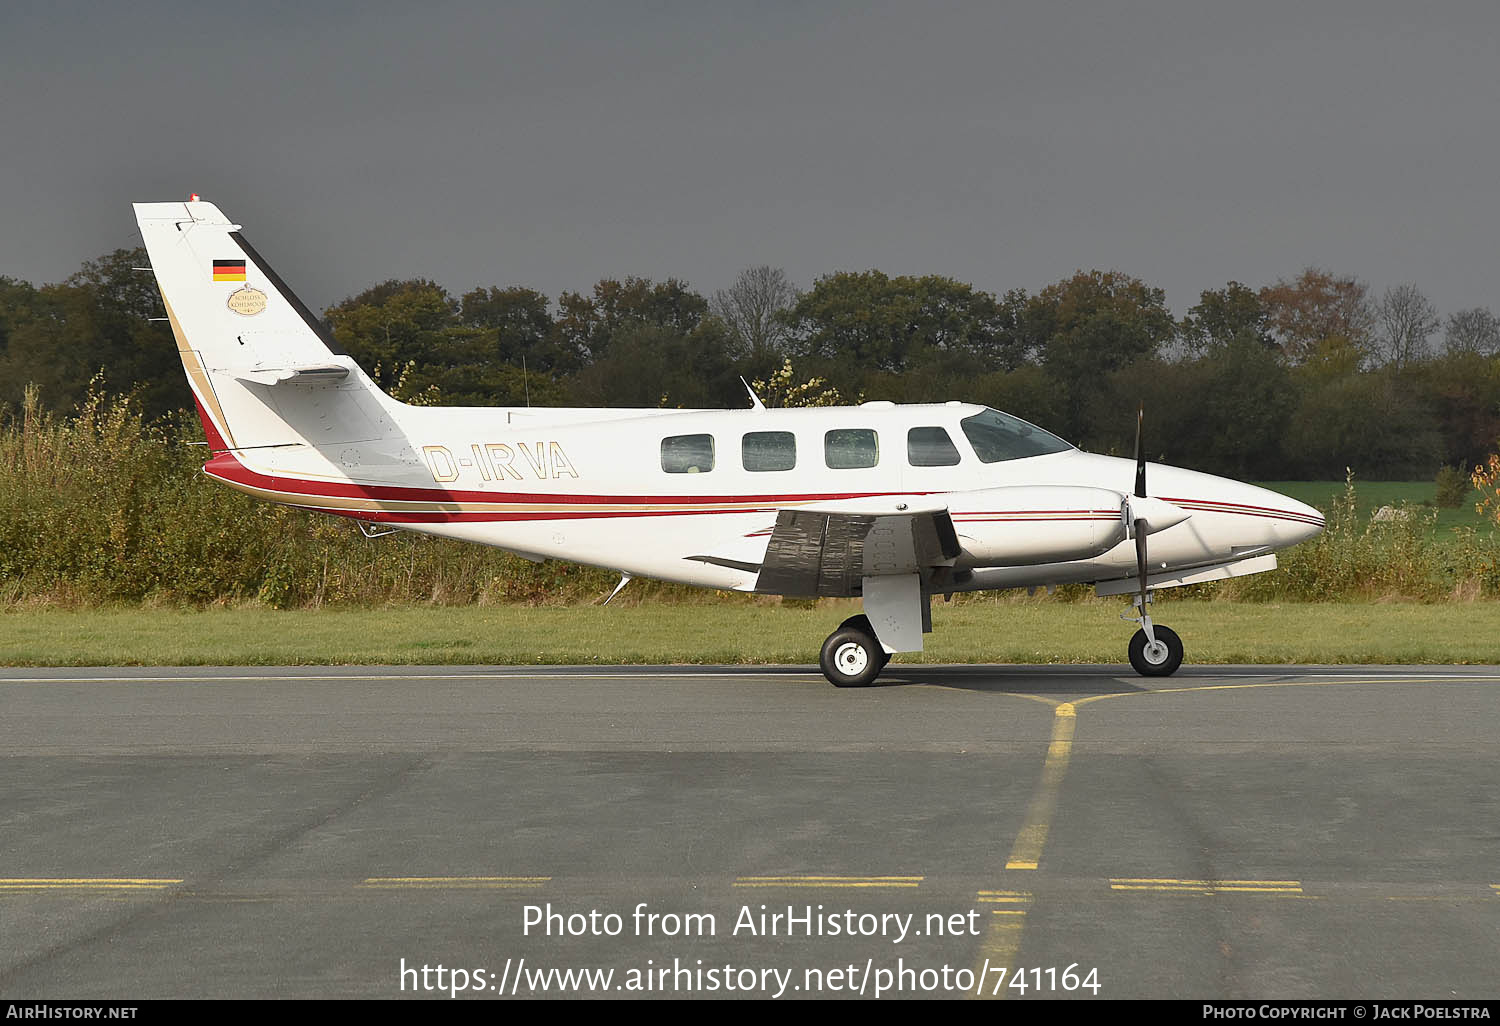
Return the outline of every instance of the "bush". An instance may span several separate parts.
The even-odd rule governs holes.
[[[1278,571],[1227,581],[1215,588],[1219,597],[1256,601],[1291,600],[1315,601],[1401,599],[1436,601],[1449,598],[1465,599],[1500,593],[1500,541],[1492,531],[1482,535],[1472,529],[1454,530],[1451,539],[1440,539],[1433,527],[1438,514],[1402,503],[1393,510],[1396,515],[1380,520],[1362,517],[1351,474],[1342,493],[1326,511],[1326,528],[1317,538],[1278,554]]]
[[[1435,479],[1436,492],[1434,501],[1439,508],[1456,509],[1464,505],[1472,488],[1469,476],[1460,469],[1452,466],[1444,466],[1438,472]]]
[[[594,601],[606,596],[617,578],[607,571],[554,562],[536,565],[500,550],[409,533],[373,540],[364,538],[353,523],[252,499],[203,476],[202,436],[197,418],[181,415],[148,425],[132,397],[105,396],[96,381],[85,401],[68,417],[45,412],[34,389],[27,392],[21,410],[0,418],[0,601],[81,604],[142,600],[197,604],[253,600],[277,608],[332,604],[523,602],[531,604]]]
[[[84,402],[67,417],[45,412],[29,389],[19,411],[0,412],[0,602],[87,605],[125,601],[195,604],[253,602],[278,608],[399,603],[466,604],[573,604],[603,601],[618,580],[612,571],[553,561],[537,564],[495,549],[406,532],[376,540],[367,539],[346,519],[312,514],[250,498],[202,475],[204,451],[198,419],[185,414],[147,423],[133,398],[105,395],[95,382]],[[1280,555],[1279,572],[1163,592],[1161,598],[1210,596],[1253,601],[1403,598],[1430,600],[1500,594],[1500,532],[1465,530],[1440,539],[1433,530],[1435,512],[1405,506],[1383,523],[1361,516],[1352,479],[1328,511],[1324,534]],[[726,595],[659,582],[637,581],[615,601],[624,604],[658,601],[716,602]],[[1069,585],[1056,591],[1058,601],[1086,600],[1093,589]],[[963,596],[966,601],[1025,601],[1017,594]],[[734,595],[732,601],[764,601],[754,596]]]

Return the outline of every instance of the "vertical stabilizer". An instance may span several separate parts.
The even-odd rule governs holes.
[[[180,355],[212,448],[239,453],[299,448],[322,452],[329,446],[390,438],[396,433],[393,418],[399,405],[385,396],[339,346],[331,334],[213,203],[194,200],[184,203],[142,203],[134,207]],[[306,463],[312,454],[303,452],[296,460]]]

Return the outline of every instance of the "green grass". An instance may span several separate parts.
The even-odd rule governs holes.
[[[1363,481],[1356,479],[1354,483],[1361,515],[1367,519],[1382,506],[1398,506],[1403,502],[1415,508],[1434,501],[1436,489],[1434,481]],[[1326,513],[1334,500],[1343,494],[1346,483],[1342,481],[1278,481],[1274,482],[1255,482],[1260,486],[1275,491],[1312,506]],[[1476,511],[1479,494],[1478,490],[1471,490],[1460,507],[1455,509],[1437,509],[1434,505],[1422,511],[1438,513],[1434,527],[1441,535],[1451,528],[1468,527],[1488,531],[1493,525]]]
[[[656,663],[813,663],[824,636],[858,607],[852,602],[826,602],[810,610],[766,604],[612,607],[391,607],[369,610],[172,609],[12,610],[0,614],[0,665],[555,664]],[[1251,662],[1500,663],[1500,603],[1438,604],[1392,603],[1243,603],[1186,600],[1160,602],[1156,617],[1183,635],[1190,663]],[[898,656],[900,662],[1018,663],[1123,662],[1126,643],[1135,628],[1117,618],[1125,603],[1094,601],[1075,603],[1005,598],[958,605],[937,604],[926,653]]]

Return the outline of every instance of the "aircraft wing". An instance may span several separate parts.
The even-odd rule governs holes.
[[[860,595],[863,577],[905,575],[953,565],[961,548],[948,510],[920,497],[883,496],[804,505],[780,510],[768,535],[763,530],[691,559],[758,573],[753,591],[803,597]]]
[[[930,496],[912,495],[875,496],[780,509],[773,528],[737,538],[709,552],[688,558],[757,574],[753,591],[798,596],[852,596],[863,594],[863,579],[920,574],[925,581],[935,569],[954,566],[961,558],[965,566],[1022,566],[1096,558],[1127,539],[1131,524],[1144,524],[1148,534],[1167,529],[1188,518],[1188,512],[1161,500],[1134,498],[1108,488],[1070,486],[1007,486]]]
[[[864,577],[919,573],[954,563],[961,551],[953,523],[947,509],[870,512],[803,508],[781,510],[766,547],[755,591],[795,596],[852,596],[861,594]]]

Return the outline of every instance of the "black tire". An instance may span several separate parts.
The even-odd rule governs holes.
[[[855,627],[843,626],[831,634],[824,643],[820,656],[820,667],[826,678],[837,687],[862,687],[872,683],[884,667],[887,657],[872,633]]]
[[[1170,628],[1153,624],[1153,630],[1158,641],[1166,646],[1165,657],[1154,661],[1147,656],[1148,640],[1144,629],[1138,630],[1131,640],[1129,646],[1129,660],[1136,672],[1143,676],[1170,676],[1180,667],[1184,654],[1184,646],[1179,636]]]

